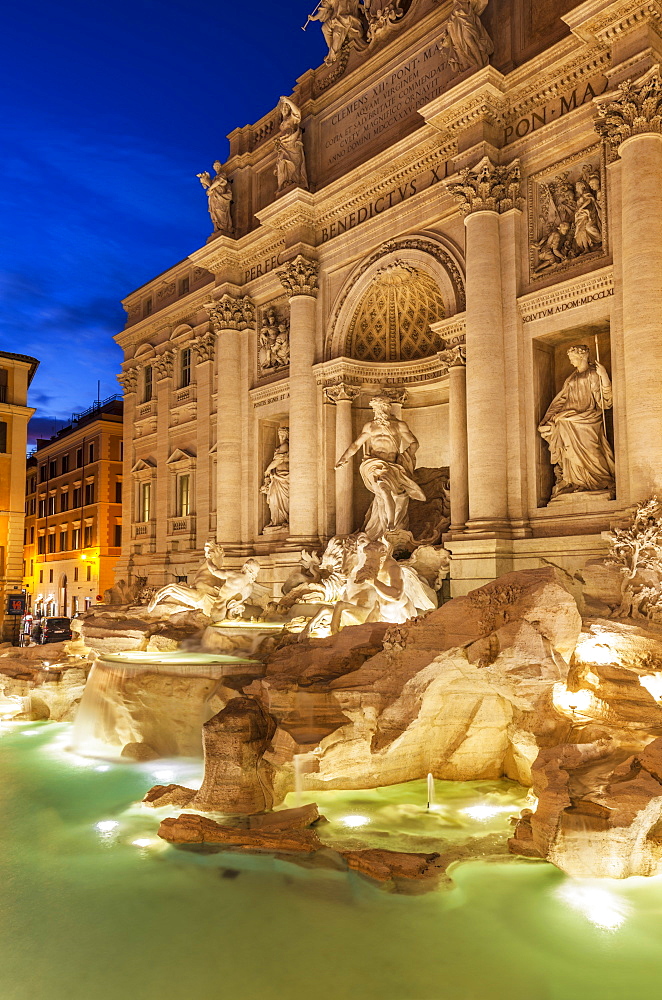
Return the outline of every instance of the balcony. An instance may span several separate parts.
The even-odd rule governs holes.
[[[156,529],[156,523],[152,519],[152,521],[136,523],[132,526],[132,538],[135,540],[147,540],[155,537]]]
[[[185,516],[175,517],[168,519],[168,536],[182,536],[186,535],[193,536],[196,530],[196,520],[195,515],[189,515]]]
[[[136,407],[135,418],[137,420],[144,419],[156,415],[156,399],[151,400],[140,404]]]

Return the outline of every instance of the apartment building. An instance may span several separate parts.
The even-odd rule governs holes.
[[[25,587],[30,608],[35,616],[71,616],[101,600],[104,590],[114,585],[114,567],[121,550],[122,510],[123,403],[120,396],[114,396],[73,417],[71,424],[47,441],[38,441],[34,464],[27,475],[25,551],[24,556]]]
[[[21,573],[23,553],[24,508],[24,492],[26,465],[27,423],[35,411],[27,405],[28,389],[40,362],[30,356],[0,351],[0,640],[11,641],[15,632],[15,618],[6,614],[8,596],[22,591]]]

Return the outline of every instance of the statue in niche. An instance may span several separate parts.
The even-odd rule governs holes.
[[[215,161],[213,165],[216,175],[212,178],[208,171],[196,175],[206,191],[208,199],[208,208],[214,227],[214,232],[231,235],[235,232],[232,220],[231,207],[233,198],[228,179],[222,168],[220,161]]]
[[[289,519],[289,429],[286,425],[278,428],[278,435],[279,443],[274,453],[273,458],[265,471],[264,480],[261,490],[266,496],[270,512],[270,521],[267,528],[287,527]]]
[[[392,400],[385,396],[378,396],[369,401],[374,413],[374,419],[365,424],[359,436],[338,460],[335,469],[341,468],[363,447],[363,455],[360,470],[363,481],[375,498],[366,515],[364,530],[371,539],[376,539],[388,532],[406,528],[409,500],[426,501],[425,495],[412,477],[415,466],[415,456],[419,446],[418,441],[404,421],[392,417]]]
[[[452,72],[459,73],[472,67],[482,68],[487,65],[494,50],[493,42],[480,20],[480,16],[487,6],[488,0],[455,0],[445,31],[440,43],[445,56],[445,62]]]
[[[259,336],[259,361],[261,374],[270,374],[289,365],[289,324],[285,321],[279,321],[274,308],[269,308],[265,313]]]
[[[565,381],[561,390],[553,400],[538,428],[540,434],[548,444],[556,478],[551,501],[572,493],[613,492],[615,481],[614,455],[605,431],[604,411],[612,407],[612,388],[608,373],[602,364],[590,361],[589,349],[585,344],[571,346],[566,353],[575,370]]]
[[[308,187],[308,183],[305,159],[305,154],[300,125],[302,116],[298,107],[288,97],[281,97],[279,104],[281,119],[278,136],[274,139],[277,152],[277,160],[276,173],[279,192],[291,186]]]
[[[316,21],[321,23],[322,31],[329,50],[324,62],[329,65],[336,61],[344,44],[350,42],[363,43],[364,39],[363,25],[359,17],[359,0],[321,0],[314,12],[308,17],[307,22]]]
[[[200,610],[207,616],[217,621],[239,618],[244,612],[246,602],[250,599],[260,568],[256,559],[248,559],[239,571],[223,567],[225,550],[213,540],[208,540],[204,547],[204,560],[197,572],[191,587],[178,584],[170,584],[158,590],[151,599],[147,609],[151,615],[160,604],[174,605],[167,613],[171,615],[186,610]]]
[[[540,276],[555,267],[602,248],[603,242],[603,204],[600,166],[596,156],[595,161],[574,166],[551,179],[538,183],[537,238],[532,243],[533,254],[532,273]]]

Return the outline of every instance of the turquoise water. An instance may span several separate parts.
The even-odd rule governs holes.
[[[578,882],[541,863],[473,861],[453,868],[454,887],[416,896],[386,894],[355,875],[329,870],[307,870],[275,859],[231,854],[195,855],[162,845],[154,836],[161,816],[133,805],[155,781],[192,781],[200,775],[198,763],[174,762],[114,765],[72,757],[65,750],[69,727],[50,724],[13,724],[0,729],[0,1000],[157,1000],[206,997],[215,1000],[526,1000],[656,1000],[662,991],[662,880]],[[507,783],[437,784],[438,815],[426,815],[424,782],[374,792],[316,795],[330,822],[323,837],[350,847],[357,840],[388,847],[436,844],[437,848],[509,829],[508,814],[521,806],[522,791]],[[463,810],[487,804],[490,815],[477,820]]]

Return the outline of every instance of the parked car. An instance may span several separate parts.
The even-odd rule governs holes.
[[[41,644],[57,642],[61,642],[72,638],[69,618],[46,617],[39,620],[33,625],[31,634],[32,640],[36,643]]]

